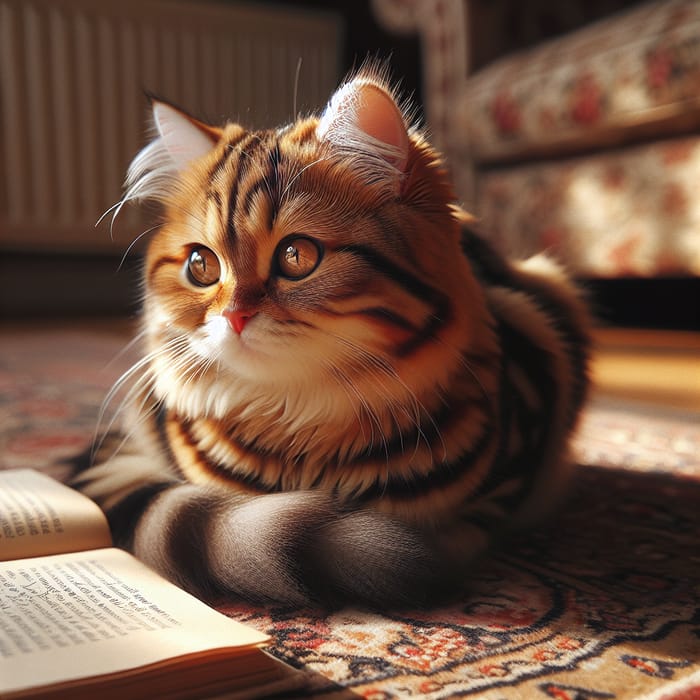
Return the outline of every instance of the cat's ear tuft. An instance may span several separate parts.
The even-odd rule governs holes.
[[[176,169],[180,171],[191,162],[207,154],[217,142],[220,135],[218,131],[197,120],[171,105],[159,100],[153,99],[151,105],[154,124],[165,148],[172,159]]]
[[[373,160],[395,178],[404,173],[408,159],[409,139],[405,119],[391,92],[380,82],[360,75],[339,88],[329,102],[317,126],[316,134],[319,140],[329,142],[348,155],[362,155]]]

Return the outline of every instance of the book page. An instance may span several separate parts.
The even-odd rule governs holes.
[[[97,505],[85,496],[46,475],[33,469],[0,471],[0,561],[11,559],[110,546],[111,538],[106,518]]]
[[[241,650],[250,649],[267,641],[266,635],[228,618],[165,580],[126,552],[111,548],[0,563],[0,671],[0,695],[25,688],[70,681],[78,678],[112,673],[145,666],[171,658],[213,649],[237,647]]]

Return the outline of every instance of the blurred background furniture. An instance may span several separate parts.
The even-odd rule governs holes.
[[[697,322],[697,296],[700,271],[700,21],[700,4],[695,0],[660,0],[644,3],[615,0],[518,3],[511,0],[373,0],[378,18],[397,32],[420,32],[423,50],[424,101],[428,128],[446,156],[463,203],[483,221],[483,227],[497,244],[522,256],[545,249],[560,257],[581,279],[631,282],[653,278],[656,303],[669,285],[686,299],[677,301],[688,310],[683,324]]]

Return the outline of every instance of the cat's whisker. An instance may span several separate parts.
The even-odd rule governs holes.
[[[98,443],[98,435],[100,432],[100,428],[108,407],[122,384],[127,381],[126,374],[136,371],[133,365],[114,383],[103,400],[100,407],[93,436],[91,452],[91,460],[94,456],[95,451],[99,449],[102,443]],[[146,329],[138,333],[106,364],[105,368],[108,369],[142,340],[146,333]],[[142,357],[136,364],[141,366],[144,362]],[[108,432],[108,429],[103,432]]]
[[[325,161],[328,157],[321,157],[304,166],[292,176],[282,192],[279,200],[284,201],[287,194],[290,189],[296,180],[307,170],[317,164]]]
[[[370,372],[372,367],[381,374],[388,377],[399,384],[409,397],[410,405],[413,409],[413,416],[402,402],[398,405],[416,429],[416,442],[412,459],[417,455],[421,438],[431,451],[432,446],[421,426],[420,421],[421,414],[427,416],[434,428],[436,435],[442,446],[443,460],[447,458],[447,449],[441,432],[431,414],[419,400],[415,394],[389,363],[376,356],[369,353],[363,348],[345,339],[337,338],[350,346],[353,358],[362,357],[366,362],[365,370]],[[384,399],[387,409],[391,411],[400,436],[403,437],[400,421],[396,420],[389,394],[385,394]]]
[[[110,239],[114,241],[113,232],[113,228],[116,216],[117,216],[123,205],[125,200],[123,198],[108,208],[98,219],[94,225],[95,228],[99,227],[102,222],[110,213],[114,211],[114,215],[112,217],[109,228]]]
[[[151,378],[144,376],[130,389],[114,411],[106,427],[102,428],[101,425],[105,418],[105,409],[101,409],[97,424],[96,430],[93,438],[93,442],[91,452],[91,461],[100,452],[107,436],[110,435],[115,424],[121,417],[127,406],[132,405],[135,397],[145,390]],[[102,436],[98,441],[98,435]]]
[[[356,390],[347,376],[343,371],[334,364],[323,362],[329,374],[336,382],[348,397],[348,401],[356,417],[363,443],[366,443],[372,440],[366,434],[360,408],[364,409],[364,413],[369,413],[368,407],[363,402],[363,398],[360,392]],[[355,399],[360,403],[360,407],[356,406]]]
[[[403,453],[403,438],[401,424],[396,415],[394,408],[394,399],[391,393],[381,380],[382,376],[394,379],[392,374],[386,371],[385,363],[355,343],[345,338],[336,335],[337,340],[346,346],[350,351],[347,357],[349,362],[361,361],[365,374],[373,374],[376,378],[374,389],[381,399],[381,404],[388,413],[397,427],[401,442]],[[363,394],[362,401],[366,403],[369,409],[375,417],[388,460],[389,454],[387,437],[384,431],[381,419]],[[357,390],[358,395],[362,394]]]
[[[221,353],[220,349],[216,355],[204,358],[193,352],[186,338],[183,338],[182,347],[177,348],[180,353],[171,359],[173,372],[177,375],[180,375],[184,386],[191,386],[199,380],[208,374],[212,366],[219,361]]]
[[[188,367],[184,371],[186,384],[190,385],[200,380],[207,375],[209,371],[215,362],[214,358],[207,359],[203,362],[195,360],[195,358],[189,358]]]
[[[441,443],[443,454],[443,461],[447,461],[447,448],[441,431],[431,412],[423,404],[400,376],[392,369],[392,376],[406,391],[411,398],[415,411],[416,418],[414,422],[417,432],[417,436],[416,453],[418,450],[420,438],[422,437],[427,447],[432,450],[433,448],[420,424],[420,416],[423,415],[427,416],[435,431],[435,433]]]
[[[129,245],[123,255],[117,268],[117,272],[121,270],[129,254],[137,243],[140,240],[147,235],[161,228],[164,224],[157,224],[147,229],[137,236]]]
[[[375,436],[375,426],[386,451],[388,448],[384,434],[380,417],[367,398],[355,385],[348,375],[337,366],[333,366],[333,376],[346,391],[351,391],[359,405],[369,420],[369,425],[371,432],[367,442],[370,452],[374,446]],[[354,407],[354,403],[350,396],[351,403]],[[362,427],[363,423],[360,419],[360,424]]]
[[[433,448],[420,424],[421,415],[427,417],[433,427],[442,447],[443,461],[447,459],[448,451],[442,434],[430,411],[424,405],[391,365],[377,357],[369,354],[357,345],[352,345],[354,353],[362,352],[366,355],[378,370],[389,376],[401,386],[409,397],[414,408],[414,417],[412,418],[408,412],[408,408],[401,404],[402,410],[406,410],[406,415],[416,428],[416,441],[414,456],[418,451],[421,438],[429,450]],[[458,353],[460,360],[478,385],[484,397],[488,398],[485,389],[476,373],[461,353]],[[431,342],[448,347],[444,340],[434,335]],[[441,401],[444,401],[439,393]]]
[[[147,337],[149,331],[145,328],[143,328],[135,334],[134,337],[129,340],[109,361],[106,365],[106,368],[110,368],[123,357],[132,350]]]
[[[303,57],[299,56],[296,67],[293,90],[293,111],[294,119],[298,118],[297,104],[299,85],[301,71],[302,65],[302,58]]]
[[[489,413],[491,419],[495,419],[495,410],[494,403],[487,390],[479,374],[474,368],[466,356],[464,351],[446,343],[443,338],[435,338],[434,342],[454,352],[458,359],[460,366],[465,369],[478,388],[484,401],[484,407]]]
[[[136,397],[142,394],[148,394],[150,390],[149,385],[153,380],[152,376],[147,373],[137,378],[126,394],[112,413],[109,420],[104,428],[101,427],[106,415],[106,407],[101,408],[94,437],[91,453],[91,461],[101,451],[106,437],[112,433],[115,423],[121,419],[127,408],[133,405]],[[110,401],[113,400],[116,394],[112,394]],[[97,440],[98,433],[101,435],[101,440]],[[123,428],[123,420],[119,426]]]
[[[169,352],[176,347],[178,343],[182,343],[186,340],[183,336],[170,341],[164,346],[146,354],[121,375],[113,385],[103,401],[98,414],[97,423],[92,451],[93,456],[101,447],[105,437],[111,430],[119,416],[123,411],[125,406],[129,405],[129,399],[142,390],[141,385],[153,381],[151,364],[161,354]],[[97,434],[100,430],[109,405],[128,382],[135,379],[136,380],[127,392],[126,396],[119,404],[107,426],[102,430],[103,440],[98,443],[96,442]],[[145,370],[139,377],[138,373]]]
[[[122,440],[115,446],[109,459],[116,457],[125,445],[129,444],[136,434],[138,430],[160,407],[158,402],[152,401],[153,393],[152,387],[148,392],[143,392],[141,401],[138,405],[134,405],[135,410],[134,412],[138,417],[138,421],[131,423],[128,429],[122,429]]]
[[[124,386],[127,382],[135,376],[137,372],[150,364],[151,356],[146,356],[138,361],[122,374],[112,386],[105,397],[103,401],[98,414],[97,426],[98,430],[109,406],[117,394]]]

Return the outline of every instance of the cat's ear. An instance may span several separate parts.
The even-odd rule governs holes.
[[[174,106],[156,99],[152,99],[151,104],[154,125],[159,135],[163,145],[172,159],[175,167],[178,171],[182,169],[191,162],[207,154],[213,147],[219,139],[221,132],[192,117]]]
[[[166,102],[150,97],[153,122],[156,133],[156,137],[138,153],[131,163],[127,173],[125,194],[119,206],[128,201],[135,201],[147,199],[162,200],[166,199],[172,191],[174,181],[177,176],[189,163],[211,151],[221,136],[221,130],[207,125]]]
[[[360,75],[339,88],[329,102],[317,126],[316,134],[319,140],[329,142],[349,156],[360,156],[372,162],[389,176],[398,179],[404,173],[408,159],[409,139],[405,119],[391,92],[381,82]]]

